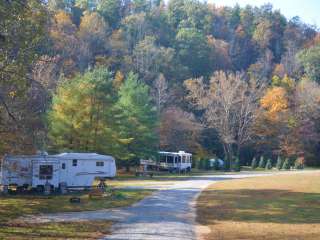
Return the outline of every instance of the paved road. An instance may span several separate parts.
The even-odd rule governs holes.
[[[146,240],[150,239],[155,240],[191,240],[196,239],[195,226],[195,208],[193,207],[196,198],[201,191],[209,185],[218,181],[237,178],[241,178],[264,175],[266,174],[240,174],[238,175],[226,175],[204,176],[193,177],[189,180],[175,181],[172,185],[168,185],[167,181],[162,184],[158,181],[154,187],[160,190],[132,206],[124,208],[83,212],[65,213],[54,214],[35,216],[30,216],[25,219],[30,222],[67,221],[92,220],[106,219],[115,221],[112,230],[112,234],[103,239],[122,240],[134,240],[132,239]],[[150,185],[145,188],[153,188]]]

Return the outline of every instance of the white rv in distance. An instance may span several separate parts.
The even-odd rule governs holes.
[[[187,153],[183,151],[175,152],[166,152],[160,151],[159,154],[160,157],[159,162],[159,168],[162,169],[172,171],[187,171],[187,172],[191,171],[192,163],[192,155],[191,153]]]
[[[94,153],[64,153],[56,155],[30,155],[12,156],[8,155],[4,157],[1,168],[0,177],[0,185],[7,186],[28,187],[37,188],[41,191],[48,182],[53,188],[58,188],[62,184],[68,187],[90,187],[96,178],[113,178],[116,174],[116,169],[115,160],[112,156],[102,155]]]

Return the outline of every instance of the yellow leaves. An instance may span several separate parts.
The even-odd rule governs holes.
[[[292,78],[288,77],[285,73],[285,76],[282,78],[280,78],[280,77],[276,75],[272,77],[272,86],[287,88],[285,89],[289,90],[293,90],[295,86],[295,82]]]
[[[265,95],[260,101],[262,107],[268,111],[268,113],[272,115],[281,112],[286,111],[288,108],[288,101],[286,91],[284,88],[280,87],[275,87],[270,89],[269,89]]]
[[[113,82],[113,87],[116,89],[120,89],[120,87],[124,81],[124,76],[121,71],[117,71]]]
[[[71,18],[71,16],[67,13],[64,11],[58,11],[55,16],[54,18],[58,25],[73,25]]]
[[[8,93],[9,97],[13,98],[16,97],[17,93],[16,91],[11,91]]]
[[[293,88],[295,84],[294,80],[291,78],[289,78],[286,74],[282,80],[282,84],[290,89],[294,89]]]
[[[127,138],[125,139],[118,139],[118,141],[122,144],[127,145],[134,141],[134,138]]]
[[[85,35],[91,35],[104,34],[106,30],[108,27],[106,23],[102,17],[96,12],[86,12],[82,18],[81,17],[81,21],[79,29],[79,35],[83,37],[89,37]]]

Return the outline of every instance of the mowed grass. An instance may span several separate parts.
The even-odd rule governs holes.
[[[144,198],[153,192],[149,190],[139,190],[117,189],[113,196],[89,198],[88,192],[77,193],[65,195],[53,195],[49,196],[33,195],[16,195],[0,196],[0,239],[95,239],[100,237],[108,232],[111,225],[111,221],[90,221],[81,223],[77,222],[35,224],[19,223],[19,221],[12,221],[22,216],[30,214],[51,213],[63,212],[84,211],[104,209],[118,207],[128,206]],[[70,197],[76,196],[81,199],[81,203],[70,203]]]
[[[208,227],[210,231],[203,231],[202,235],[203,239],[231,240],[242,239],[268,239],[313,240],[320,239],[320,173],[308,173],[260,177],[222,182],[212,185],[208,188],[199,196],[197,204],[197,220],[200,224]]]
[[[14,224],[2,224],[0,227],[0,239],[24,240],[35,239],[40,240],[59,239],[57,240],[68,239],[72,240],[81,239],[97,239],[101,238],[106,235],[109,234],[112,223],[111,221],[83,221],[81,222],[68,222],[52,223],[30,224],[26,223]]]

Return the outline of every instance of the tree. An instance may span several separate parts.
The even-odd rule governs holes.
[[[71,80],[64,79],[60,81],[56,94],[53,97],[53,103],[51,109],[48,114],[49,130],[49,134],[51,142],[51,148],[55,151],[65,150],[82,151],[91,151],[112,154],[114,147],[114,117],[113,106],[116,100],[115,92],[112,86],[113,80],[109,71],[104,68],[97,68],[82,75],[78,75]]]
[[[251,168],[254,169],[256,169],[258,167],[258,163],[256,158],[255,156],[252,160],[251,164]]]
[[[277,169],[280,170],[282,169],[283,161],[281,157],[279,156],[278,155],[276,166]]]
[[[175,151],[187,149],[192,152],[198,153],[199,151],[203,150],[200,143],[201,133],[203,127],[197,120],[194,114],[187,112],[180,108],[176,106],[172,106],[164,109],[163,110],[160,115],[160,127],[159,131],[160,139],[160,148],[169,151]]]
[[[154,80],[158,77],[159,73],[164,72],[170,74],[173,70],[173,62],[175,53],[174,49],[170,48],[166,48],[161,46],[156,46],[156,39],[150,36],[146,36],[145,38],[136,45],[133,51],[133,60],[134,68],[138,72],[145,82],[150,84]]]
[[[272,160],[270,159],[268,159],[266,164],[265,169],[268,170],[272,169]]]
[[[202,75],[206,75],[210,69],[209,54],[208,56],[209,50],[207,40],[205,36],[202,32],[195,28],[180,28],[177,34],[175,39],[176,43],[176,49],[178,56],[180,60],[183,65],[187,66],[190,71],[192,77],[198,77]]]
[[[155,107],[151,104],[151,98],[149,95],[149,87],[140,81],[139,81],[138,76],[130,72],[121,86],[119,92],[119,98],[115,106],[116,115],[115,116],[116,120],[117,144],[117,151],[115,156],[119,159],[126,160],[127,170],[132,162],[130,161],[141,159],[148,159],[154,157],[158,149],[158,138],[156,134],[156,129],[158,125],[158,120]]]
[[[299,157],[295,160],[294,164],[294,168],[297,169],[304,169],[304,166],[305,162],[303,157]]]
[[[263,155],[262,157],[261,155],[258,167],[261,168],[265,168],[266,163]]]
[[[242,146],[243,146],[250,141],[253,134],[251,129],[256,118],[256,111],[258,107],[258,100],[262,92],[262,86],[257,85],[254,79],[247,80],[244,74],[239,73],[233,74],[234,73],[227,74],[221,71],[215,73],[211,78],[209,86],[204,83],[202,78],[198,79],[193,79],[185,81],[185,86],[189,92],[188,97],[189,101],[199,110],[203,110],[204,114],[203,117],[207,126],[216,129],[223,144],[225,155],[230,162],[231,162],[235,152],[238,154]]]
[[[319,83],[320,83],[320,43],[310,48],[302,50],[303,51],[299,52],[297,56],[300,63],[301,63],[308,78]]]
[[[122,11],[121,1],[117,0],[102,0],[104,1],[100,1],[97,7],[97,11],[103,16],[106,22],[113,28],[117,28],[121,20],[121,9]]]
[[[132,15],[125,17],[122,22],[123,26],[122,28],[125,35],[126,42],[127,44],[127,49],[131,54],[135,46],[139,41],[143,40],[149,31],[149,27],[148,23],[146,19],[146,14],[144,13],[141,13]]]
[[[284,162],[283,163],[282,169],[289,170],[291,166],[290,167],[290,162],[289,158],[286,158]]]
[[[158,77],[155,81],[154,84],[153,97],[155,100],[156,105],[157,107],[159,116],[164,106],[169,99],[170,97],[170,90],[168,86],[168,84],[163,74],[161,72]]]
[[[42,96],[41,86],[32,79],[32,65],[38,60],[40,52],[39,49],[45,38],[46,28],[48,20],[48,15],[44,4],[40,1],[34,0],[28,1],[1,1],[0,4],[0,98],[0,155],[7,153],[33,153],[37,147],[34,140],[38,129],[43,127],[40,120],[41,111],[43,110],[40,100]]]
[[[106,52],[107,44],[107,39],[109,28],[108,24],[107,24],[101,16],[96,12],[84,12],[86,13],[82,16],[79,28],[78,35],[80,39],[83,43],[87,44],[91,55],[94,57],[97,55],[102,55]]]
[[[261,106],[255,126],[257,148],[261,151],[270,154],[280,154],[286,157],[290,157],[295,158],[299,156],[304,155],[309,163],[314,162],[316,151],[316,143],[319,138],[319,131],[316,126],[316,122],[319,117],[318,99],[317,97],[320,93],[320,89],[317,83],[306,79],[302,80],[297,84],[294,80],[285,75],[283,78],[275,77],[272,80],[273,87],[268,89],[260,101]]]
[[[61,70],[65,77],[73,77],[78,70],[80,65],[84,65],[79,62],[83,63],[84,58],[87,62],[88,51],[87,47],[82,45],[77,35],[77,26],[72,22],[71,15],[63,11],[59,11],[54,14],[49,30],[50,32],[50,37],[53,43],[51,49],[55,55],[59,55],[62,69]],[[81,59],[82,61],[77,62]]]

